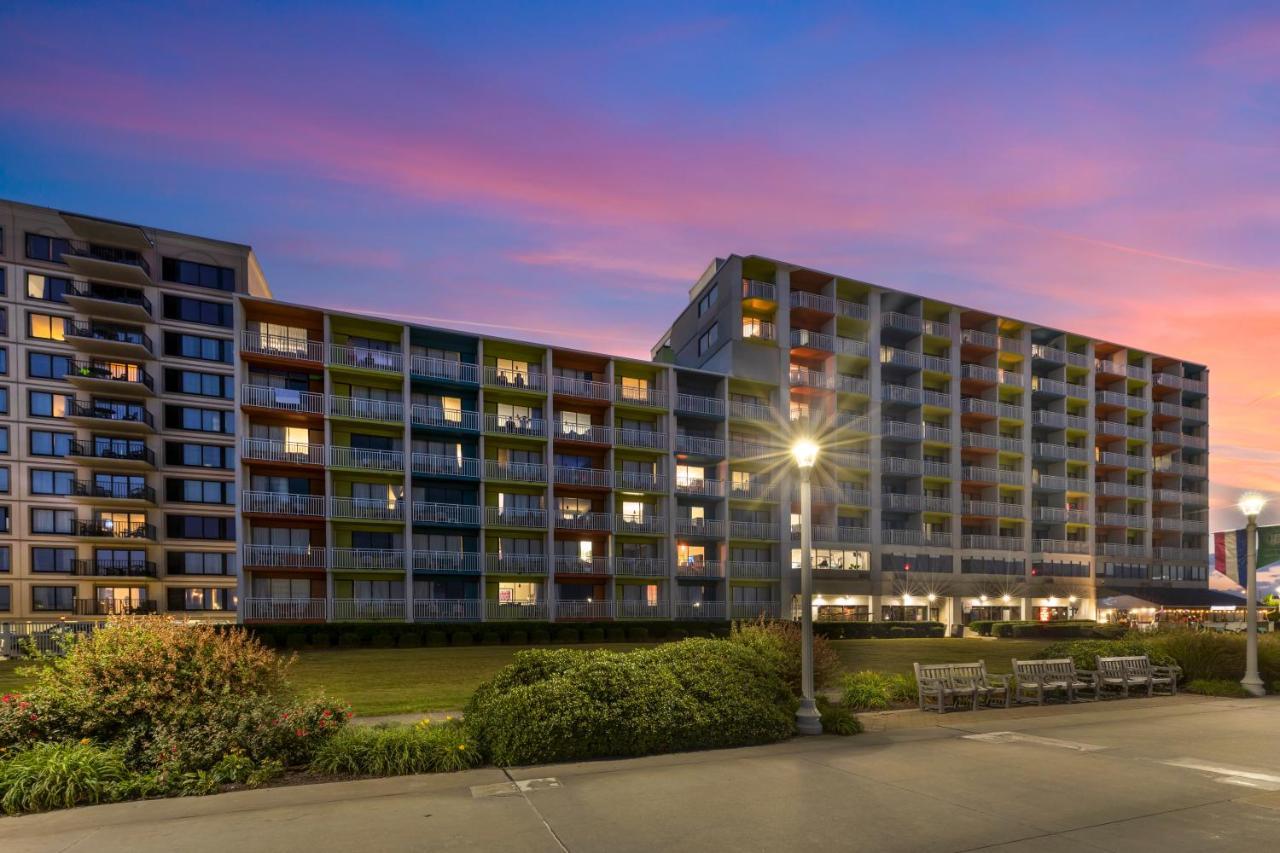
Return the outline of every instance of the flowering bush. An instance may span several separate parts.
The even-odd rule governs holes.
[[[748,647],[777,670],[797,697],[801,695],[801,627],[796,622],[761,619],[755,621],[734,623],[731,628],[730,641]],[[815,634],[813,641],[814,687],[820,689],[832,683],[841,669],[840,658],[824,636]]]

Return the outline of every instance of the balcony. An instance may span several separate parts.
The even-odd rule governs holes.
[[[1145,529],[1147,525],[1147,520],[1144,516],[1110,512],[1099,512],[1094,516],[1097,526],[1114,527],[1122,527],[1136,529]]]
[[[1059,460],[1065,460],[1067,457],[1067,449],[1064,445],[1041,442],[1037,442],[1033,444],[1033,456],[1038,459]]]
[[[608,469],[602,469],[582,468],[566,466],[555,466],[553,470],[555,484],[591,488],[599,488],[608,489],[613,487],[614,472]]]
[[[614,478],[615,488],[636,491],[663,492],[667,491],[667,479],[666,475],[652,473],[641,471],[614,471]]]
[[[678,619],[692,620],[699,619],[726,619],[726,602],[720,601],[675,601],[673,605],[673,618]]]
[[[711,538],[718,539],[724,538],[724,522],[718,519],[677,517],[674,522],[675,528],[674,532],[677,536],[684,537]]]
[[[781,578],[781,565],[774,561],[751,561],[731,560],[727,562],[728,576],[734,579],[772,580]]]
[[[1021,536],[985,535],[977,535],[967,534],[962,536],[962,549],[979,550],[1022,551],[1025,547],[1025,539]]]
[[[666,532],[667,525],[665,517],[656,513],[652,514],[616,513],[614,517],[614,530],[620,535],[633,534],[661,534]]]
[[[662,408],[666,408],[668,404],[668,396],[666,391],[653,388],[621,384],[614,384],[614,402],[622,405]]]
[[[323,362],[324,350],[324,342],[304,338],[273,335],[251,330],[244,330],[241,335],[241,354],[256,355],[274,359],[309,362],[318,364]]]
[[[66,322],[64,329],[65,342],[78,351],[90,354],[135,361],[151,360],[155,355],[152,340],[142,330],[92,323]]]
[[[329,502],[329,514],[331,518],[345,520],[383,522],[402,522],[405,516],[404,501],[385,498],[330,497]]]
[[[869,434],[872,430],[872,421],[868,415],[841,410],[836,412],[835,423],[838,429]]]
[[[75,459],[82,465],[91,464],[96,467],[128,470],[154,468],[156,460],[154,452],[143,445],[125,440],[110,440],[104,439],[87,441],[73,440],[69,442],[67,457]]]
[[[868,396],[870,395],[870,381],[866,378],[844,374],[837,374],[835,378],[836,380],[835,387],[838,392]]]
[[[480,414],[474,411],[416,404],[411,406],[410,412],[412,426],[418,426],[472,432],[478,432],[480,428]]]
[[[988,517],[998,517],[1002,515],[1003,506],[999,501],[982,501],[964,500],[962,504],[961,511],[963,516]],[[1018,514],[1021,515],[1021,506],[1017,506]]]
[[[922,404],[930,407],[949,410],[952,409],[952,399],[950,394],[946,392],[941,392],[926,388],[921,390],[920,395],[920,399]]]
[[[961,342],[965,345],[993,350],[997,349],[998,345],[998,339],[996,335],[992,333],[975,329],[962,329],[961,334]]]
[[[586,557],[570,555],[556,555],[554,562],[555,574],[560,575],[611,575],[611,565],[608,556],[602,556]]]
[[[921,354],[889,346],[880,346],[880,360],[882,364],[918,370],[922,367],[923,362]]]
[[[481,619],[483,602],[479,599],[414,599],[412,613],[414,621],[433,622],[458,622],[477,621]]]
[[[882,493],[880,504],[882,510],[901,512],[920,512],[922,505],[922,497],[918,495],[895,493]]]
[[[674,410],[678,413],[700,415],[719,418],[724,416],[725,410],[724,401],[720,398],[682,393],[676,393]]]
[[[619,557],[614,557],[614,570],[616,575],[631,577],[668,577],[670,567],[668,560],[664,558],[642,557]]]
[[[1206,549],[1162,546],[1154,548],[1155,557],[1161,559],[1183,561],[1205,562],[1209,558]]]
[[[82,538],[140,540],[155,541],[157,532],[155,525],[143,522],[116,522],[109,518],[101,518],[96,520],[78,521],[75,527],[76,535]]]
[[[1150,556],[1150,552],[1145,545],[1136,544],[1105,542],[1097,542],[1095,546],[1095,553],[1105,556],[1116,557],[1143,558]]]
[[[1154,377],[1155,383],[1160,386],[1178,388],[1185,391],[1203,394],[1207,393],[1207,382],[1166,373],[1156,373]]]
[[[479,383],[480,373],[478,365],[458,360],[444,359],[419,355],[414,355],[411,359],[411,374],[416,377],[424,377],[462,384],[475,385]]]
[[[703,560],[691,560],[683,562],[677,562],[675,575],[679,578],[696,578],[719,579],[723,577],[722,565],[719,561]]]
[[[545,529],[547,525],[547,513],[544,509],[522,508],[501,508],[494,506],[486,506],[485,511],[485,524],[492,526],[538,529]]]
[[[776,500],[776,489],[774,484],[758,477],[747,481],[739,480],[730,482],[728,486],[728,496],[733,499],[744,500]]]
[[[329,395],[327,411],[330,417],[343,419],[389,423],[404,423],[404,405],[398,401],[336,395]]]
[[[379,450],[340,446],[330,446],[328,456],[328,463],[330,467],[387,473],[398,473],[404,471],[404,455],[402,451]]]
[[[481,460],[477,458],[464,457],[453,455],[418,453],[413,453],[411,457],[412,473],[418,475],[465,478],[470,479],[479,479],[481,470]]]
[[[143,397],[155,395],[154,383],[150,374],[139,366],[128,364],[82,361],[72,362],[64,378],[70,385],[87,392],[114,396]]]
[[[884,420],[882,424],[882,436],[907,441],[922,441],[924,431],[923,425],[919,423]]]
[[[792,290],[790,294],[790,304],[792,309],[807,310],[827,314],[833,314],[835,310],[835,300],[831,297],[806,291]]]
[[[668,434],[663,431],[625,428],[618,428],[614,431],[614,444],[623,447],[664,451],[668,449]]]
[[[836,337],[834,341],[835,347],[835,352],[841,355],[866,358],[869,352],[867,342],[864,340],[844,337]]]
[[[527,370],[516,370],[502,369],[492,366],[486,366],[483,373],[485,385],[512,390],[532,392],[545,392],[547,388],[546,377],[544,373]]]
[[[94,503],[101,502],[117,505],[146,505],[155,503],[156,497],[155,489],[145,484],[133,485],[126,482],[102,482],[95,480],[78,480],[73,482],[71,497],[78,499],[85,499]]]
[[[1087,554],[1089,550],[1089,542],[1077,540],[1045,539],[1032,539],[1032,552],[1042,554]]]
[[[546,573],[547,567],[546,558],[540,554],[487,554],[486,559],[486,568],[489,573],[500,574],[531,575],[542,575]]]
[[[75,598],[74,603],[74,614],[84,616],[128,616],[153,614],[157,613],[157,602],[153,600],[101,599],[89,599]]]
[[[525,621],[532,620],[545,621],[550,617],[547,602],[506,602],[490,599],[485,601],[485,618],[490,621]]]
[[[612,387],[610,383],[556,375],[552,379],[552,387],[554,395],[608,402],[612,396]]]
[[[922,394],[921,389],[888,383],[881,385],[881,398],[885,401],[902,403],[910,405],[920,405],[922,401]]]
[[[68,250],[63,252],[62,259],[76,273],[87,278],[103,279],[121,281],[141,286],[152,285],[150,266],[139,250],[106,245],[80,240],[67,240]]]
[[[965,414],[978,414],[987,415],[991,417],[1003,416],[997,406],[996,402],[988,400],[966,396],[961,398],[961,412]],[[1018,408],[1018,416],[1021,417],[1021,410]]]
[[[74,400],[68,410],[67,420],[77,425],[98,429],[109,429],[116,432],[141,433],[149,433],[154,431],[154,419],[150,412],[141,404],[122,404],[109,401],[94,401]]]
[[[370,571],[402,571],[405,567],[405,552],[401,549],[330,548],[330,567],[335,570]]]
[[[662,619],[669,618],[671,610],[668,602],[660,601],[651,602],[643,600],[620,599],[615,604],[617,618],[644,619]]]
[[[724,497],[724,482],[716,479],[688,478],[677,478],[675,485],[676,494],[707,497]]]
[[[241,386],[240,404],[244,407],[248,407],[307,414],[322,415],[325,410],[325,398],[323,394],[268,386],[245,385]]]
[[[771,522],[729,520],[729,532],[730,538],[737,539],[762,540],[771,540],[777,537],[777,525]]]
[[[921,365],[923,370],[930,372],[942,374],[949,374],[953,371],[949,356],[940,356],[925,354],[921,358]]]
[[[241,441],[241,455],[244,460],[282,464],[322,466],[326,464],[326,445],[318,443],[286,442],[282,440],[257,438],[246,438]]]
[[[905,476],[920,476],[924,467],[920,460],[896,457],[883,457],[881,461],[881,470],[882,474]]]
[[[152,323],[152,304],[140,290],[77,282],[66,289],[64,302],[78,313],[127,322]]]
[[[244,599],[244,616],[247,621],[276,622],[324,622],[328,615],[328,601],[324,598],[263,598],[254,597]]]
[[[378,349],[367,347],[329,344],[327,364],[332,367],[396,374],[403,373],[403,354],[398,350]]]
[[[87,559],[78,559],[73,561],[72,567],[76,576],[99,577],[137,577],[154,578],[158,576],[157,567],[155,562],[143,560]]]
[[[744,318],[742,334],[745,341],[760,341],[764,342],[775,341],[777,337],[775,323],[752,318]]]
[[[502,435],[543,439],[548,436],[548,422],[543,419],[509,415],[505,417],[490,413],[484,416],[485,432]]]
[[[804,349],[832,354],[835,350],[835,342],[833,336],[804,329],[792,329],[790,335],[790,344],[792,349]]]
[[[827,375],[821,371],[800,366],[792,365],[789,370],[789,381],[792,386],[828,389],[832,386]]]
[[[832,541],[844,544],[866,544],[871,542],[870,528],[865,526],[850,524],[836,524],[834,528]]]
[[[412,569],[416,572],[450,574],[479,574],[481,570],[481,554],[473,552],[422,550],[413,550],[412,555]]]
[[[961,365],[960,375],[962,379],[967,380],[995,384],[1000,380],[1001,372],[995,368],[983,365],[970,363],[965,363]]]
[[[852,319],[864,321],[868,319],[868,305],[841,299],[836,299],[836,311],[840,316]]]
[[[613,429],[604,425],[567,423],[559,421],[553,422],[552,436],[558,441],[567,441],[606,445],[611,443],[613,439]]]
[[[389,620],[404,621],[406,614],[406,603],[404,599],[338,598],[334,598],[330,603],[331,619],[335,621],[366,621]]]
[[[731,418],[768,422],[774,419],[773,409],[768,404],[737,400],[731,400],[729,404],[729,413]]]
[[[555,605],[555,615],[557,620],[596,620],[613,618],[614,610],[614,602],[610,600],[556,600]]]
[[[892,328],[919,334],[922,330],[922,322],[921,318],[910,316],[895,312],[883,312],[881,316],[882,327]]]
[[[300,569],[324,569],[328,564],[328,551],[322,546],[298,545],[276,545],[244,544],[241,551],[242,565],[246,567]]]
[[[742,299],[747,300],[758,300],[770,302],[776,302],[776,285],[773,283],[743,278],[742,287]]]
[[[676,437],[676,452],[709,458],[724,458],[724,440],[710,437],[690,435],[683,433],[678,433]]]
[[[540,463],[525,463],[503,462],[493,459],[486,459],[485,464],[485,479],[515,482],[546,483],[548,477],[547,466]]]
[[[999,469],[980,466],[963,466],[961,472],[962,480],[973,482],[990,483],[999,483],[1001,471]]]
[[[861,470],[870,470],[871,462],[869,454],[862,451],[828,451],[823,454],[823,458],[830,460],[835,465],[842,468]]]
[[[1024,378],[1021,373],[1014,371],[1003,369],[997,370],[997,380],[999,384],[1004,385],[1018,387],[1024,387]]]
[[[481,507],[474,505],[415,501],[412,505],[412,520],[414,524],[479,527],[481,522]]]
[[[871,496],[869,490],[853,488],[846,486],[842,486],[836,490],[837,502],[841,504],[863,507],[871,507]]]

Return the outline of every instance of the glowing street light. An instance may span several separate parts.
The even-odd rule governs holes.
[[[822,733],[821,717],[816,707],[814,688],[813,660],[812,567],[812,511],[811,474],[819,453],[819,446],[811,439],[801,438],[792,445],[792,454],[800,473],[801,486],[801,609],[802,647],[802,697],[796,715],[797,731],[803,735],[817,735]]]
[[[1246,535],[1246,621],[1247,627],[1246,672],[1240,684],[1251,696],[1265,696],[1265,687],[1258,670],[1257,555],[1257,518],[1267,502],[1265,496],[1255,493],[1246,493],[1240,498],[1238,507],[1247,520]]]

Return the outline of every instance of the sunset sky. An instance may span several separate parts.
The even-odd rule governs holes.
[[[622,12],[597,3],[365,3],[358,15],[326,3],[21,3],[1,4],[0,196],[253,244],[278,298],[642,356],[683,304],[690,284],[717,254],[758,253],[1204,362],[1211,366],[1213,527],[1235,526],[1231,503],[1246,486],[1277,495],[1263,520],[1280,522],[1280,10],[1259,4],[844,4],[644,3]]]

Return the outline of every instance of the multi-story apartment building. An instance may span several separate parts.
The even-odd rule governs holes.
[[[1206,588],[1207,370],[1201,365],[758,257],[716,261],[692,289],[690,303],[644,361],[273,301],[250,247],[10,203],[0,203],[0,267],[4,274],[0,406],[0,621],[153,612],[248,621],[694,619],[795,615],[798,590],[799,504],[788,445],[801,434],[822,444],[814,491],[816,614],[822,621],[1093,617],[1100,591],[1154,587]]]
[[[977,618],[1093,616],[1098,589],[1207,585],[1208,372],[1205,366],[995,313],[959,306],[761,257],[731,257],[715,262],[693,288],[689,305],[653,350],[654,359],[723,373],[729,386],[728,451],[723,476],[731,483],[759,468],[766,448],[797,431],[815,435],[826,448],[814,497],[818,618],[937,619],[957,625]],[[756,544],[735,530],[738,519],[765,523],[767,539],[784,543],[799,511],[793,488],[767,507],[729,498],[729,556]],[[788,571],[782,596],[789,601],[797,587]]]
[[[195,618],[226,618],[235,609],[234,293],[269,293],[251,249],[245,246],[0,200],[0,620],[52,620],[159,611]]]

